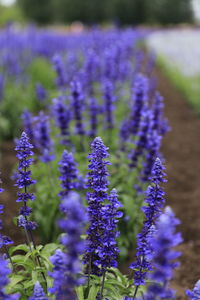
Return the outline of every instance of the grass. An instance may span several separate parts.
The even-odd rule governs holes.
[[[187,77],[180,72],[177,68],[169,64],[163,57],[159,56],[157,61],[159,66],[164,72],[174,85],[183,95],[189,103],[194,109],[196,113],[200,115],[200,74],[199,76]]]

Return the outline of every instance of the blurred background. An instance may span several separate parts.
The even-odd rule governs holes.
[[[79,21],[87,25],[104,24],[108,24],[113,23],[117,25],[136,25],[141,24],[160,25],[170,25],[182,23],[198,23],[200,18],[200,1],[198,0],[144,0],[90,0],[9,0],[0,0],[0,26],[3,26],[9,22],[21,22],[19,23],[33,22],[40,25],[57,24],[68,24],[72,22]]]

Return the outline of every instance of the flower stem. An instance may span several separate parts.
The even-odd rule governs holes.
[[[100,296],[100,300],[104,299],[103,298],[103,293],[104,289],[105,279],[106,269],[103,274],[102,282]]]

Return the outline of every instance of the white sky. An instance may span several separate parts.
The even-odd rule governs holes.
[[[200,20],[200,0],[192,0],[194,9],[194,11],[196,19]],[[13,4],[13,2],[14,4],[16,0],[0,0],[0,4],[9,5]]]

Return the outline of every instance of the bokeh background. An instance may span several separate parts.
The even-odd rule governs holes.
[[[11,21],[27,23],[25,22],[35,22],[41,25],[52,24],[68,24],[75,21],[80,21],[89,25],[102,23],[105,24],[114,23],[118,25],[143,24],[147,24],[156,25],[161,24],[165,25],[183,23],[195,23],[199,21],[200,15],[200,0],[151,0],[153,1],[145,0],[91,0],[8,0],[0,0],[0,25],[2,26]]]

